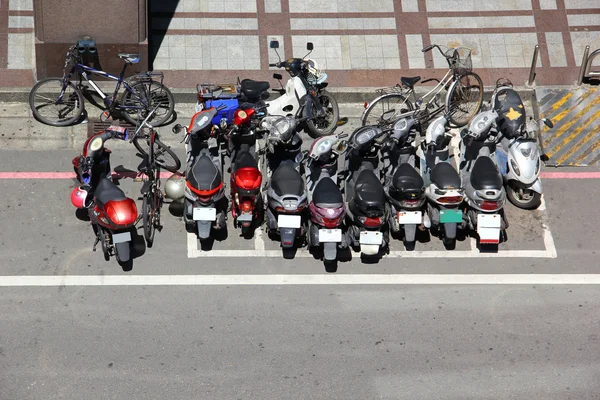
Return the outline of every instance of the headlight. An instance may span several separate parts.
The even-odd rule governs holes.
[[[540,160],[538,157],[536,165],[535,174],[536,176],[539,173],[541,164]]]
[[[99,150],[102,146],[103,145],[103,141],[102,138],[98,137],[97,136],[90,144],[90,149],[91,151],[95,151]]]
[[[331,147],[332,143],[332,140],[327,139],[329,140],[324,140],[317,146],[316,151],[317,155],[321,156],[320,155],[325,153],[329,151]]]
[[[511,166],[513,170],[517,176],[520,176],[520,171],[515,161],[511,159],[510,161],[511,165]]]
[[[271,128],[270,133],[272,135],[280,138],[283,140],[287,140],[286,136],[291,136],[291,134],[296,125],[296,120],[292,117],[284,117],[286,118],[281,118],[274,122]]]
[[[527,148],[521,148],[520,151],[523,156],[527,158],[531,155],[532,149],[531,147]]]
[[[405,118],[401,118],[396,122],[394,126],[394,130],[399,131],[405,130],[407,126],[407,121]]]

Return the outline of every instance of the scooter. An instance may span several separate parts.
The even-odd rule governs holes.
[[[414,250],[417,229],[425,230],[423,214],[426,209],[426,202],[424,182],[421,176],[415,168],[416,156],[416,150],[414,144],[417,133],[418,120],[417,115],[418,111],[412,111],[402,115],[393,125],[391,137],[391,144],[382,155],[385,180],[384,188],[390,208],[390,212],[388,221],[391,233],[401,233],[406,250]]]
[[[222,232],[226,229],[227,200],[222,179],[223,173],[223,163],[222,136],[226,127],[226,122],[216,126],[211,122],[222,106],[217,108],[210,108],[194,114],[188,128],[178,124],[173,127],[173,133],[179,133],[185,129],[186,157],[186,181],[183,219],[188,232],[195,232],[201,241],[211,238],[212,229]]]
[[[291,58],[282,62],[277,50],[279,46],[279,41],[270,41],[270,48],[274,49],[279,59],[277,63],[268,64],[271,67],[284,68],[291,76],[287,82],[285,88],[281,84],[281,89],[274,89],[282,95],[274,100],[266,102],[269,106],[268,114],[272,116],[287,116],[304,115],[306,122],[306,131],[311,137],[316,138],[332,134],[337,126],[339,118],[339,108],[336,100],[329,92],[325,91],[327,74],[320,70],[315,61],[305,58],[313,51],[313,43],[307,43],[308,54],[302,58]],[[241,100],[253,103],[268,99],[269,95],[267,91],[271,86],[268,82],[245,79],[240,82]],[[281,82],[282,77],[279,73],[272,76]]]
[[[497,117],[496,112],[492,110],[478,113],[472,120],[468,128],[461,131],[461,141],[459,147],[461,158],[459,165],[461,179],[466,188],[467,217],[470,229],[477,232],[480,245],[498,245],[502,239],[506,240],[506,231],[508,223],[503,207],[506,199],[506,194],[503,186],[502,177],[493,159],[496,148],[497,132],[492,128]]]
[[[460,176],[451,163],[449,146],[452,135],[447,134],[450,112],[432,121],[427,128],[425,140],[421,142],[416,154],[419,160],[419,172],[425,184],[425,193],[427,200],[427,214],[425,214],[425,225],[437,230],[441,234],[444,245],[448,248],[454,248],[457,235],[457,229],[465,227],[461,205],[464,199],[464,189],[461,184]]]
[[[125,195],[121,189],[114,184],[110,178],[111,172],[109,160],[111,151],[104,147],[104,142],[112,138],[127,139],[128,132],[124,127],[112,126],[105,131],[97,134],[85,141],[83,154],[73,159],[73,164],[78,181],[83,184],[72,191],[71,200],[74,206],[81,209],[87,209],[89,218],[96,237],[92,251],[96,251],[97,243],[101,244],[105,260],[108,261],[113,254],[124,269],[131,269],[132,263],[132,243],[131,230],[139,218],[135,201]]]
[[[347,250],[348,244],[347,236],[343,224],[346,212],[343,196],[338,184],[338,163],[339,155],[345,151],[347,144],[342,138],[348,134],[342,134],[320,138],[314,141],[310,149],[306,154],[306,178],[308,190],[310,218],[307,239],[309,248],[315,248],[322,247],[325,261],[336,261],[338,248]]]
[[[231,210],[234,221],[234,227],[240,227],[244,236],[248,234],[254,224],[262,219],[262,197],[260,193],[262,181],[262,175],[259,168],[258,155],[261,151],[256,136],[257,132],[256,117],[260,114],[255,107],[244,109],[239,109],[235,112],[232,126],[228,133],[228,151],[231,161]]]
[[[387,249],[389,243],[388,220],[389,210],[386,200],[384,189],[379,177],[381,173],[379,154],[380,148],[387,142],[389,132],[375,126],[366,126],[359,128],[352,133],[348,142],[345,161],[346,172],[344,192],[347,206],[348,234],[350,244],[355,248],[359,248],[361,253],[366,256],[374,256],[379,255],[382,249]]]
[[[502,134],[502,138],[496,149],[496,161],[504,180],[508,199],[516,206],[523,209],[537,209],[541,203],[542,187],[540,176],[542,161],[547,161],[548,157],[541,152],[537,139],[537,134],[539,130],[539,122],[531,119],[527,130],[525,124],[526,117],[524,106],[518,93],[512,89],[512,85],[509,80],[499,81],[492,96],[491,107],[498,115],[496,124]],[[545,118],[541,120],[549,129],[554,126],[551,120]]]
[[[307,193],[304,180],[300,172],[302,156],[301,150],[302,140],[297,131],[297,121],[295,117],[280,117],[271,122],[271,127],[266,136],[266,144],[263,170],[269,176],[263,192],[266,199],[266,219],[267,231],[270,237],[279,236],[282,248],[289,249],[294,247],[297,239],[305,237],[306,231],[306,221]]]

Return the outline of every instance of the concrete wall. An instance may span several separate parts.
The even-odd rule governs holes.
[[[37,80],[49,76],[62,76],[65,55],[67,49],[85,35],[91,36],[97,43],[99,64],[94,66],[116,75],[124,64],[115,55],[120,52],[139,53],[142,61],[129,71],[129,73],[148,69],[147,7],[147,0],[107,0],[95,1],[51,0],[36,0],[34,8],[35,24],[35,44]]]

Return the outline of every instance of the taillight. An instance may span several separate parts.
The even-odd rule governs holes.
[[[365,109],[368,108],[368,102],[364,102],[364,107]]]
[[[440,197],[438,200],[439,203],[449,204],[453,204],[462,202],[463,198],[462,196],[443,196],[445,197]]]
[[[245,212],[249,212],[253,210],[254,206],[254,201],[252,200],[247,199],[240,202],[240,207],[241,211]]]
[[[493,211],[498,209],[499,207],[498,203],[497,202],[489,201],[483,201],[480,206],[481,209],[484,210]]]
[[[328,228],[335,228],[339,225],[340,225],[341,216],[336,218],[326,218],[321,215],[317,214],[315,214],[316,217],[319,222],[323,227]]]
[[[358,217],[360,221],[364,226],[369,227],[378,227],[382,225],[383,223],[381,217]]]
[[[418,207],[421,200],[416,199],[418,200],[404,200],[400,202],[401,207],[409,208]]]

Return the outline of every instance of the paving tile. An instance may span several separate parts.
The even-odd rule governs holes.
[[[540,2],[540,7],[542,10],[551,9],[557,9],[557,4],[556,0],[539,0]]]
[[[563,41],[562,32],[546,32],[545,35],[549,54],[550,64],[553,67],[566,67],[567,65],[566,55]]]
[[[401,2],[402,8],[402,12],[418,12],[419,10],[418,4],[418,0],[402,0]]]

